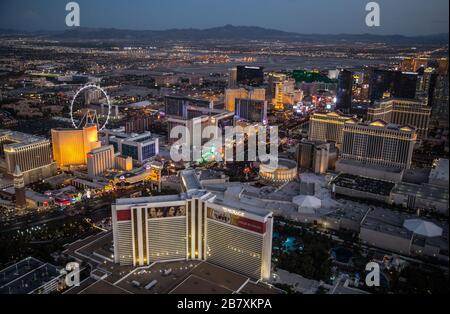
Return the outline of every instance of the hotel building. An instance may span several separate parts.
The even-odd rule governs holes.
[[[425,103],[419,100],[397,99],[388,99],[381,101],[372,108],[368,109],[368,121],[382,120],[388,123],[392,123],[400,125],[409,125],[415,127],[419,138],[425,138],[427,135],[431,113],[431,108]]]
[[[286,105],[293,105],[298,102],[302,100],[303,96],[303,90],[295,90],[296,83],[295,79],[287,77],[285,74],[275,73],[269,73],[268,78],[268,93],[267,98],[272,101],[272,107],[275,109],[282,109]]]
[[[114,146],[114,152],[119,153],[124,156],[132,157],[132,159],[138,161],[142,163],[147,161],[159,154],[159,138],[154,136],[149,132],[145,132],[141,134],[130,134],[122,132],[113,131],[109,130],[104,130],[106,144]]]
[[[201,147],[194,147],[198,139],[201,145],[205,143],[211,138],[201,138],[202,131],[209,126],[214,126],[220,128],[224,134],[225,126],[234,126],[234,112],[229,112],[223,109],[214,108],[213,103],[206,100],[200,100],[191,98],[175,96],[166,96],[165,103],[168,131],[168,143],[173,144],[183,137],[186,141],[184,144],[188,145],[192,151],[199,151]],[[189,132],[183,136],[178,132],[171,137],[172,131],[177,131],[176,127],[182,127]],[[214,135],[217,139],[218,134]]]
[[[212,101],[205,99],[198,99],[189,97],[181,96],[177,96],[171,95],[169,96],[165,96],[164,100],[165,104],[165,114],[169,116],[176,117],[182,117],[187,115],[187,109],[190,107],[197,107],[207,109],[213,109],[214,105]]]
[[[264,101],[266,98],[266,92],[265,88],[246,88],[243,87],[239,88],[233,88],[225,90],[225,109],[231,112],[235,112],[236,99],[240,99],[259,100]]]
[[[276,103],[277,95],[278,91],[281,95],[283,91],[282,86],[283,88],[283,81],[287,79],[287,78],[286,74],[278,73],[270,72],[272,73],[268,73],[268,80],[267,78],[268,84],[267,95],[270,100],[271,98],[273,103]],[[280,100],[282,105],[282,96],[278,95],[278,100]]]
[[[101,145],[100,141],[98,141],[97,125],[89,125],[79,129],[51,129],[53,155],[59,168],[75,165],[87,165],[87,153],[96,148],[100,147]]]
[[[141,117],[134,117],[125,122],[125,132],[128,133],[142,133],[150,130],[153,121],[153,117],[143,116],[145,117],[139,116]]]
[[[352,96],[354,77],[354,72],[344,69],[340,71],[338,78],[338,89],[336,97],[336,109],[346,113],[350,113],[352,105]]]
[[[232,197],[222,196],[203,190],[194,171],[185,171],[181,173],[183,193],[176,195],[148,197],[125,199],[117,199],[112,206],[113,235],[114,239],[114,256],[115,262],[125,265],[141,266],[150,264],[157,261],[180,260],[205,260],[256,279],[266,279],[270,278],[271,261],[272,229],[273,223],[272,212],[238,202]]]
[[[133,170],[133,162],[131,157],[130,156],[126,156],[118,155],[119,156],[115,156],[115,168],[120,170],[129,171]]]
[[[235,112],[236,118],[243,119],[247,121],[254,122],[265,123],[267,120],[267,101],[260,100],[240,99],[236,99]]]
[[[380,69],[373,69],[370,71],[369,88],[369,93],[370,101],[372,104],[387,97],[391,97],[409,99],[414,99],[416,96],[416,91],[418,79],[418,74],[414,72],[409,72],[395,71]]]
[[[193,153],[196,152],[201,154],[201,158],[209,159],[215,156],[215,153],[222,150],[223,144],[218,141],[216,143],[215,151],[213,152],[202,145],[213,139],[217,139],[221,136],[224,137],[225,133],[225,127],[234,125],[234,112],[229,112],[225,110],[211,109],[200,111],[196,108],[190,107],[187,111],[187,116],[181,117],[168,117],[167,121],[169,138],[168,139],[168,144],[174,144],[174,143],[186,145],[191,148],[191,160],[195,160],[197,161],[200,156]],[[209,127],[215,127],[216,132],[207,134],[203,138],[203,131]],[[181,127],[188,132],[183,135],[174,128]],[[218,135],[217,132],[223,133]],[[184,142],[180,141],[184,138]]]
[[[236,88],[237,86],[237,68],[235,67],[229,69],[229,76],[228,87],[231,88]]]
[[[439,75],[436,79],[435,87],[433,95],[432,111],[432,115],[431,120],[433,124],[442,127],[447,127],[448,129],[449,123],[449,118],[448,120],[449,112],[449,78],[448,74],[446,75]]]
[[[312,170],[315,174],[322,174],[326,173],[330,169],[334,169],[337,156],[337,152],[335,147],[333,143],[329,143],[321,141],[312,141],[304,139],[298,144],[297,153],[297,163],[299,168]]]
[[[309,126],[309,140],[315,140],[329,142],[335,142],[337,147],[340,147],[343,141],[343,134],[344,124],[348,121],[356,122],[356,119],[352,116],[343,114],[338,111],[336,112],[320,113],[315,113],[311,116]]]
[[[417,138],[417,134],[415,129],[409,126],[398,126],[393,124],[389,124],[381,120],[377,120],[369,124],[355,123],[346,123],[343,130],[344,134],[341,156],[341,159],[357,161],[366,164],[403,169],[409,169],[411,164],[413,149]]]
[[[52,157],[52,153],[49,140],[44,138],[20,132],[5,130],[0,130],[0,154],[4,155],[4,160],[2,157],[0,165],[9,176],[13,176],[13,175],[18,165],[23,174],[23,177],[25,184],[33,183],[56,174],[56,165]]]

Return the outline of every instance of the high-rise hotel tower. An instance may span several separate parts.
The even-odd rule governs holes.
[[[5,130],[0,130],[0,158],[4,159],[5,169],[8,176],[13,176],[18,165],[23,174],[24,184],[26,185],[46,178],[52,176],[56,173],[56,165],[52,157],[52,152],[49,140],[42,137],[15,131]]]
[[[403,169],[409,169],[411,164],[413,150],[417,135],[415,128],[406,125],[400,126],[393,124],[389,124],[382,120],[377,120],[368,124],[358,123],[346,123],[343,130],[343,143],[342,147],[341,158],[345,160],[353,160],[365,164]]]
[[[213,193],[202,190],[194,171],[184,171],[181,175],[183,188],[185,192],[178,195],[147,197],[127,199],[118,199],[112,206],[112,212],[115,262],[125,265],[142,266],[157,261],[180,260],[205,260],[256,279],[266,279],[270,278],[271,260],[272,230],[273,223],[272,212],[245,204],[239,203],[231,197],[221,197]]]
[[[98,139],[97,125],[86,125],[85,127],[78,129],[51,129],[53,155],[57,163],[59,168],[75,165],[86,165],[87,161],[87,153],[96,148],[98,148],[102,145]]]
[[[315,140],[327,142],[334,142],[338,148],[342,144],[343,138],[343,134],[344,124],[348,121],[352,122],[356,122],[355,117],[350,115],[344,114],[339,111],[334,112],[322,113],[319,112],[312,114],[310,118],[309,129],[309,140]]]
[[[382,120],[388,123],[392,123],[400,125],[409,125],[415,127],[419,138],[424,138],[427,136],[431,114],[431,108],[424,102],[420,100],[400,99],[391,98],[380,101],[372,108],[368,109],[368,121]]]

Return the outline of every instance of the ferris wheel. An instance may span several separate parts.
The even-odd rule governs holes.
[[[104,89],[94,84],[88,84],[78,89],[70,103],[70,117],[72,124],[75,128],[79,128],[85,125],[90,124],[96,124],[99,131],[103,130],[106,126],[109,120],[111,112],[111,106],[110,99],[108,95]],[[108,108],[107,111],[106,119],[104,123],[100,123],[98,119],[97,111],[94,109],[84,109],[83,116],[79,122],[74,119],[74,104],[76,99],[80,93],[89,89],[94,89],[98,90],[103,94],[106,99]]]

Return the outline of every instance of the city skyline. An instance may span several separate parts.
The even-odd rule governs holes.
[[[302,302],[312,294],[414,295],[438,295],[449,292],[449,72],[448,32],[448,1],[382,0],[371,3],[373,20],[366,10],[367,0],[231,0],[77,1],[0,1],[0,295],[49,294],[60,300],[71,294],[146,294],[147,307],[154,304],[152,296],[165,295],[155,300],[168,309],[278,309],[288,296],[301,294]],[[223,295],[220,302],[209,294]],[[378,24],[377,3],[382,11]],[[342,307],[333,302],[333,311]]]
[[[241,26],[254,26],[302,34],[363,34],[419,36],[448,33],[448,18],[449,2],[444,0],[433,0],[433,5],[419,0],[376,1],[380,4],[381,22],[380,27],[368,27],[365,23],[366,14],[365,7],[369,1],[356,0],[336,1],[322,0],[318,3],[312,1],[278,0],[257,1],[253,0],[239,1],[228,1],[220,0],[212,2],[203,0],[187,1],[154,1],[150,2],[137,0],[132,3],[123,3],[116,1],[89,1],[82,0],[77,1],[81,9],[81,27],[92,28],[112,28],[130,30],[206,29],[230,24]],[[0,29],[12,29],[26,31],[52,31],[68,29],[65,23],[65,6],[69,1],[60,1],[57,6],[51,1],[34,1],[24,0],[14,1],[4,0],[0,5]],[[422,23],[415,23],[420,19]]]

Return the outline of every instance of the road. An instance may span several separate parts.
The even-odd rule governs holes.
[[[93,206],[94,210],[87,213],[76,213],[72,212],[73,206],[71,206],[64,211],[62,211],[55,209],[55,211],[41,215],[35,215],[31,218],[27,217],[22,218],[17,221],[10,224],[5,225],[5,224],[0,225],[0,233],[5,233],[17,230],[20,230],[40,225],[74,216],[81,215],[91,218],[94,221],[98,221],[109,216],[109,212],[110,204],[109,202],[104,201],[102,202],[98,202]]]

